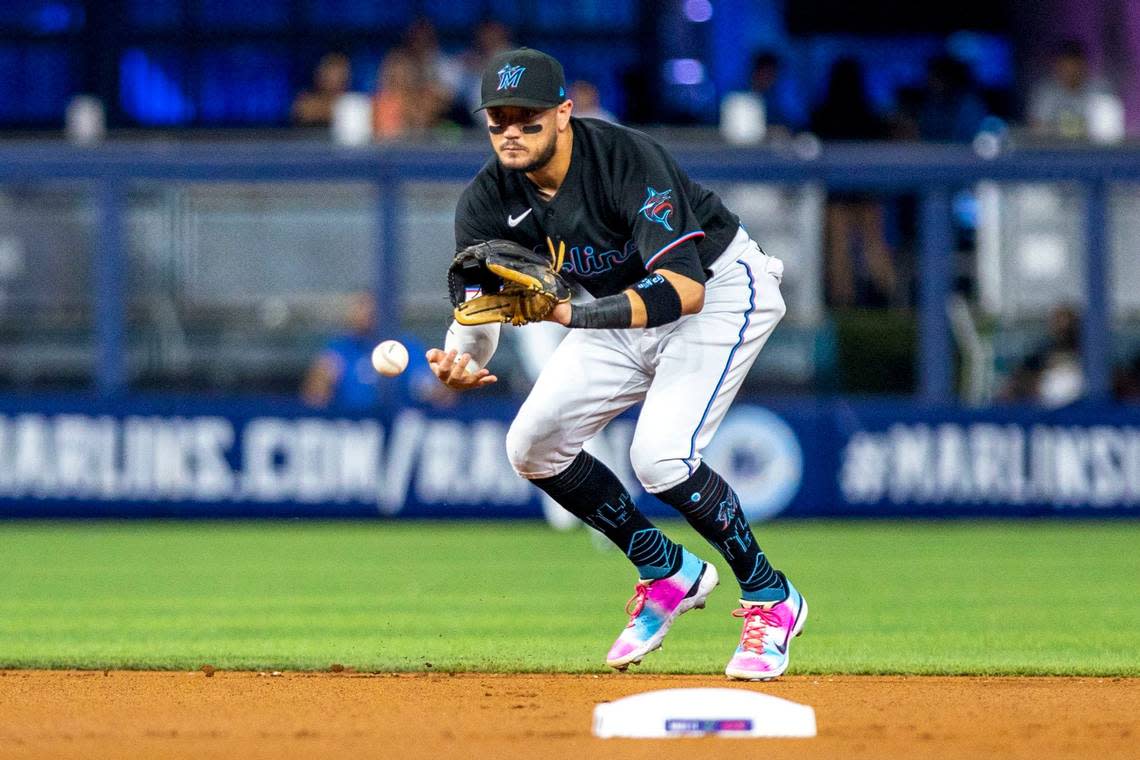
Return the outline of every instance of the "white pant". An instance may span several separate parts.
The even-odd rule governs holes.
[[[709,444],[756,357],[786,310],[779,286],[783,271],[782,261],[763,254],[742,228],[722,256],[713,264],[702,311],[655,329],[573,330],[559,346],[518,413],[506,437],[509,458],[516,471],[525,478],[552,477],[567,468],[585,444],[617,415],[638,402],[643,402],[630,453],[633,469],[646,491],[656,494],[686,480],[700,464],[702,450]]]

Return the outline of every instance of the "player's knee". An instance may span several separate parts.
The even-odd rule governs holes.
[[[537,426],[516,420],[509,429],[506,438],[506,448],[509,461],[516,473],[525,478],[549,477],[555,474],[556,464],[553,460],[553,454],[549,442],[550,438],[549,431],[543,431]]]
[[[534,446],[534,438],[526,428],[517,419],[510,427],[506,436],[506,448],[508,459],[516,473],[525,476]]]
[[[639,445],[636,441],[630,452],[631,465],[636,476],[644,488],[650,492],[658,492],[668,488],[684,479],[688,473],[684,460],[670,456],[658,446]]]

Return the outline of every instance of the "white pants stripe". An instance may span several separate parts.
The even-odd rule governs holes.
[[[783,262],[763,254],[742,229],[711,270],[702,311],[658,328],[615,330],[574,330],[560,344],[517,415],[507,437],[508,456],[517,472],[527,478],[551,477],[566,468],[590,439],[618,414],[637,403],[643,402],[630,452],[634,472],[647,492],[661,492],[687,479],[700,463],[702,450],[709,444],[758,354],[786,310],[779,288]]]

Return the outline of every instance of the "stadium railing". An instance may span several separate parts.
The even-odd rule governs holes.
[[[1110,395],[1110,191],[1115,183],[1140,183],[1140,152],[1129,149],[1020,149],[983,158],[967,146],[907,145],[826,145],[818,149],[793,143],[787,150],[727,148],[721,145],[674,142],[670,146],[691,175],[708,183],[740,182],[822,186],[828,189],[915,193],[920,198],[917,251],[919,347],[918,400],[935,403],[953,400],[954,350],[947,306],[953,279],[952,199],[957,189],[983,183],[1065,183],[1078,189],[1085,264],[1079,275],[1084,296],[1081,351],[1089,400],[1104,401]],[[62,182],[83,184],[94,198],[95,252],[89,285],[93,302],[95,391],[102,397],[120,396],[127,390],[127,270],[126,215],[128,194],[140,183],[166,182],[321,183],[362,183],[375,189],[375,260],[371,269],[382,323],[398,324],[401,318],[401,264],[397,254],[405,245],[405,185],[418,182],[464,182],[488,157],[483,144],[400,147],[346,148],[307,142],[240,142],[192,143],[139,141],[83,147],[51,142],[0,143],[0,186]]]

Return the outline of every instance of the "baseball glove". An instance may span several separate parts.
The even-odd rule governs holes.
[[[564,241],[556,254],[552,241],[548,237],[549,257],[536,253],[517,243],[505,240],[493,240],[472,245],[457,253],[448,271],[449,294],[454,308],[454,318],[461,325],[476,325],[496,322],[509,323],[517,326],[544,319],[557,304],[570,300],[570,289],[558,273],[564,257],[565,247]],[[477,295],[467,299],[469,291],[477,291]]]

